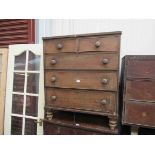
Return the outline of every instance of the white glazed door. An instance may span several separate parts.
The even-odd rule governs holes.
[[[23,44],[19,45],[10,45],[9,48],[8,66],[7,81],[7,86],[5,110],[5,119],[4,134],[19,135],[32,135],[43,134],[43,129],[42,120],[44,116],[44,82],[43,75],[44,77],[43,68],[43,52],[42,45],[36,44]]]

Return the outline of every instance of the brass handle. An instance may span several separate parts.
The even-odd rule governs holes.
[[[106,105],[108,103],[106,99],[103,99],[99,102],[103,105]]]
[[[52,59],[51,62],[52,65],[55,65],[57,63],[55,59]]]
[[[108,83],[108,79],[102,79],[101,83],[102,81],[102,84],[107,84]]]
[[[51,98],[53,101],[56,100],[57,97],[55,96],[51,96]]]
[[[100,47],[101,43],[102,42],[98,41],[95,43],[95,47],[98,48]]]
[[[103,59],[103,64],[108,64],[109,62],[109,60],[107,59]]]
[[[39,123],[39,126],[42,126],[43,122],[43,119],[38,119],[40,120],[35,120],[34,123]]]
[[[57,44],[57,49],[62,49],[63,47],[64,46],[60,43]]]
[[[56,77],[53,76],[51,79],[51,82],[55,82],[56,81]]]

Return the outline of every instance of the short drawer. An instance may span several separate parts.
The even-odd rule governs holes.
[[[118,70],[119,61],[119,56],[116,54],[112,54],[94,53],[87,53],[73,54],[63,53],[61,54],[46,54],[44,58],[45,65],[45,69],[70,69],[75,70],[80,69],[93,70],[91,69],[100,70]]]
[[[155,78],[155,57],[153,56],[132,56],[128,58],[127,57],[126,63],[126,67],[127,69],[126,74],[127,72],[127,77],[138,78]]]
[[[117,91],[117,72],[112,72],[94,71],[59,71],[51,70],[53,71],[46,70],[45,73],[45,86],[47,87],[51,87],[68,88],[87,89],[108,90]]]
[[[129,101],[131,102],[126,102],[125,105],[125,111],[123,123],[128,124],[133,124],[145,126],[155,127],[155,103],[141,102]]]
[[[106,36],[102,37],[88,37],[80,38],[79,41],[79,52],[90,51],[112,51],[119,52],[120,44],[120,36]]]
[[[60,39],[56,39],[44,40],[44,53],[54,53],[69,52],[76,52],[77,48],[76,43],[76,39],[74,38],[62,38]]]
[[[65,110],[72,111],[78,111],[97,114],[101,115],[112,114],[116,115],[116,106],[117,102],[116,93],[110,92],[97,91],[89,90],[78,90],[68,89],[50,88],[46,88],[46,106],[52,107],[53,109],[58,110],[62,110],[67,111]]]
[[[126,83],[126,95],[125,99],[126,101],[129,100],[133,99],[138,100],[151,101],[155,101],[155,80],[147,79],[143,80],[139,79],[135,80],[127,80]]]

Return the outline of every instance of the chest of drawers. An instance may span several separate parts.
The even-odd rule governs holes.
[[[45,90],[46,108],[54,110],[69,111],[103,116],[107,116],[109,119],[109,125],[112,130],[117,126],[118,108],[118,86],[119,64],[120,44],[120,40],[121,32],[108,32],[106,33],[86,34],[82,35],[70,36],[62,36],[45,38],[43,39],[44,47],[44,58]],[[47,119],[50,117],[47,111],[48,115]]]
[[[124,80],[123,81],[123,124],[134,125],[138,126],[151,127],[155,127],[155,56],[127,56],[123,58],[123,74],[122,76]]]

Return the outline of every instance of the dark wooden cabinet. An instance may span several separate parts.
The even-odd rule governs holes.
[[[145,127],[155,127],[155,56],[126,56],[123,58],[123,62],[122,64],[123,68],[122,72],[123,72],[122,76],[123,84],[123,92],[122,90],[123,98],[123,116],[122,120],[123,124],[140,126]]]
[[[61,36],[55,37],[43,38],[44,48],[44,60],[45,98],[46,102],[45,111],[45,122],[49,124],[52,123],[51,128],[57,128],[58,125],[54,125],[54,120],[51,118],[54,116],[53,111],[69,111],[75,113],[82,113],[86,115],[91,114],[92,116],[97,115],[108,118],[108,123],[107,128],[111,129],[112,131],[116,129],[118,118],[118,80],[119,70],[120,40],[121,32],[109,32],[111,33],[106,33],[88,34],[72,36]],[[64,127],[59,128],[61,134],[66,128]],[[79,132],[73,132],[76,133],[80,133],[80,129]],[[46,124],[44,128],[47,128]],[[72,133],[73,131],[68,132]]]

